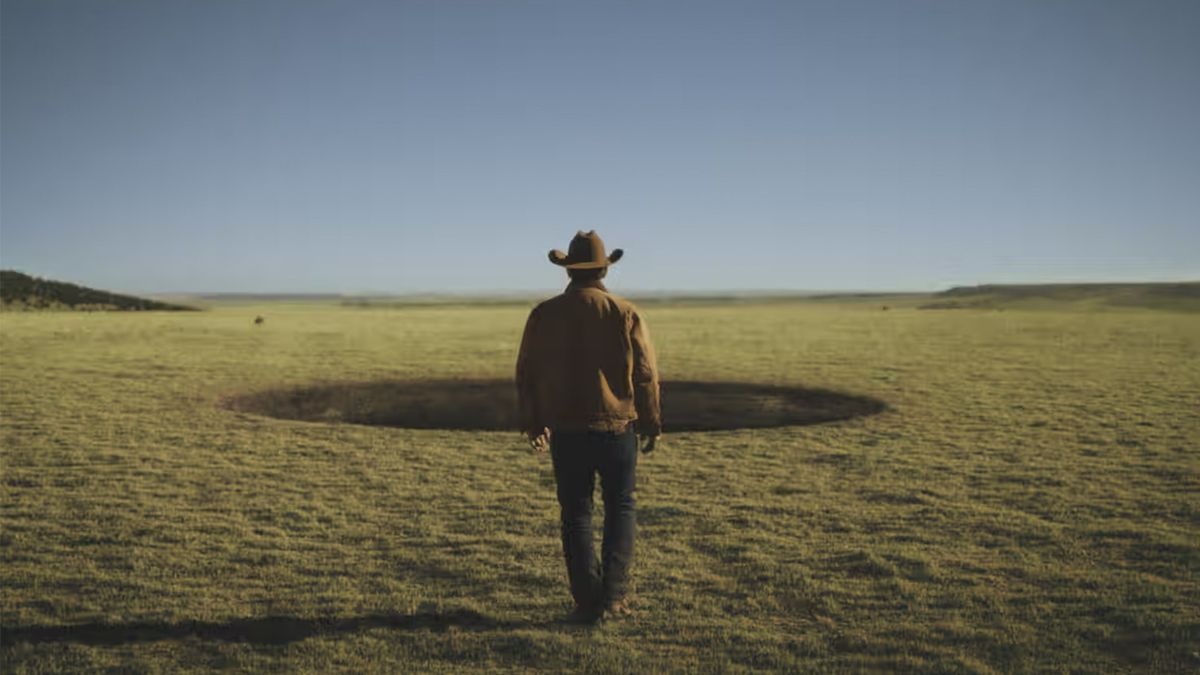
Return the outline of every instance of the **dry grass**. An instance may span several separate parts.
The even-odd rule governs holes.
[[[233,306],[189,314],[7,314],[0,317],[0,409],[2,416],[0,657],[4,671],[244,669],[290,671],[582,670],[604,672],[874,669],[970,672],[1184,670],[1200,667],[1200,316],[1165,312],[933,312],[824,303],[656,307],[646,310],[666,379],[757,383],[842,391],[887,402],[887,413],[824,425],[674,434],[640,466],[637,616],[590,631],[572,630],[554,621],[567,607],[550,466],[525,452],[514,432],[421,430],[278,420],[222,408],[218,403],[237,394],[327,382],[509,377],[525,311],[518,307],[362,309],[316,305]]]

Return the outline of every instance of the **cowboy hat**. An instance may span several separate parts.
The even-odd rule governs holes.
[[[568,253],[564,253],[560,250],[554,249],[549,252],[549,258],[552,263],[570,269],[588,269],[604,267],[616,263],[623,255],[623,249],[614,249],[611,255],[606,257],[604,243],[593,229],[587,232],[578,231],[569,244]]]

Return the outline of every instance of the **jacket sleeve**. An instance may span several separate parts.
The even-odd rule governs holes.
[[[635,407],[638,417],[636,424],[638,433],[645,435],[657,435],[661,433],[662,425],[659,379],[655,353],[646,324],[638,312],[634,311],[632,315],[631,340],[633,355],[633,371],[632,375]]]
[[[518,398],[518,411],[520,430],[524,432],[540,432],[544,425],[540,421],[539,409],[536,398],[535,378],[533,353],[537,319],[536,307],[530,314],[527,320],[518,352],[516,367],[516,383]]]

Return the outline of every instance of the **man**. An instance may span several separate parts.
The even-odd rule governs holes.
[[[616,248],[609,257],[596,231],[580,232],[571,240],[568,251],[550,250],[550,261],[566,269],[571,281],[563,293],[536,306],[528,317],[518,355],[516,374],[522,428],[535,452],[551,452],[561,512],[562,545],[575,607],[568,620],[583,622],[597,621],[604,613],[623,614],[628,612],[626,595],[635,534],[634,489],[639,434],[643,437],[643,453],[653,452],[661,433],[659,384],[655,356],[644,319],[632,303],[608,293],[601,280],[624,252]],[[601,562],[596,560],[593,548],[591,514],[595,475],[599,474],[605,513]]]

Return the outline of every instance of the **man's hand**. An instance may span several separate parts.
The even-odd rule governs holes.
[[[541,431],[530,431],[526,433],[533,452],[540,454],[546,453],[549,449],[550,437],[550,429],[544,426]]]
[[[647,454],[655,450],[657,442],[661,437],[660,433],[655,435],[642,435],[641,439],[643,443],[641,451],[643,454]]]

